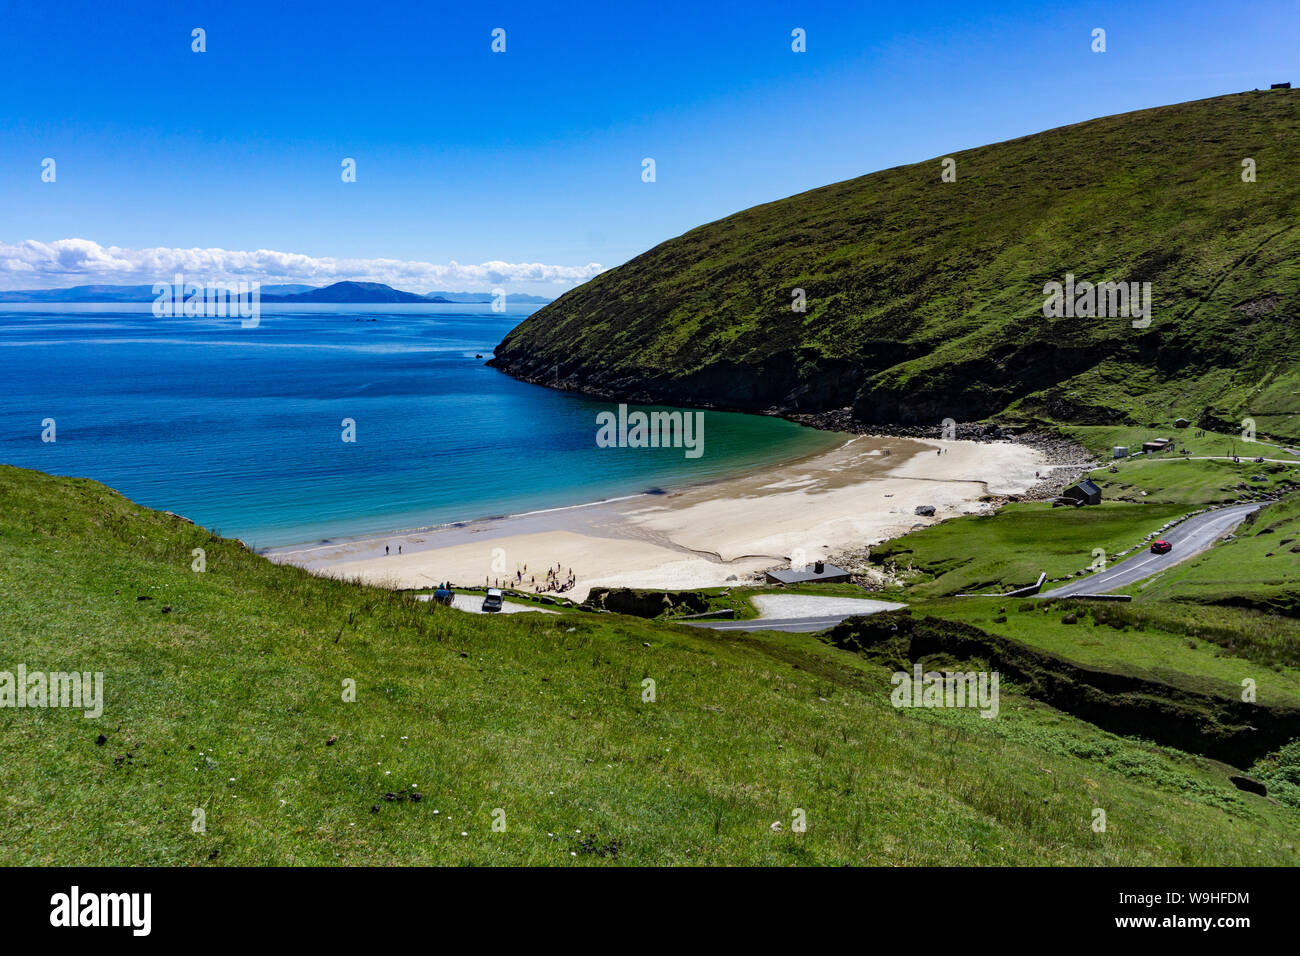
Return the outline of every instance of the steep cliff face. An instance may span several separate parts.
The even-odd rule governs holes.
[[[943,181],[940,159],[882,171],[746,210],[672,239],[579,287],[535,313],[499,345],[492,364],[523,379],[620,398],[794,413],[850,407],[862,423],[902,425],[1003,416],[1083,422],[1151,422],[1213,413],[1231,421],[1249,413],[1262,433],[1295,439],[1300,429],[1300,89],[1244,93],[1113,116],[954,154],[956,181]],[[1089,316],[1087,283],[1132,283],[1137,314]],[[1074,293],[1057,315],[1044,316],[1045,286],[1055,281]],[[1099,308],[1117,312],[1118,291],[1101,295]],[[794,310],[801,289],[807,311]],[[1150,314],[1139,308],[1149,290]]]

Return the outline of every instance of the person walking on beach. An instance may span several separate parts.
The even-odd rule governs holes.
[[[389,546],[385,544],[385,552],[386,556],[388,556],[390,552],[389,551]]]

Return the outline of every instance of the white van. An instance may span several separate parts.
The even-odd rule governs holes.
[[[489,588],[487,592],[481,608],[483,612],[497,612],[501,610],[503,605],[503,592],[499,589],[493,588]]]

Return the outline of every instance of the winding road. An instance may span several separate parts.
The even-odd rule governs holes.
[[[717,622],[689,622],[690,626],[701,627],[723,631],[755,631],[812,632],[824,630],[835,626],[854,614],[846,613],[828,616],[779,619],[728,620]]]
[[[838,624],[847,617],[899,609],[907,605],[879,600],[795,594],[754,595],[751,600],[761,617],[744,620],[723,620],[684,622],[693,626],[726,631],[744,631],[767,630],[789,632],[810,632],[824,630]]]
[[[1146,552],[1037,596],[1042,599],[1067,597],[1083,594],[1101,594],[1138,582],[1208,550],[1220,537],[1236,528],[1248,515],[1261,507],[1260,503],[1248,503],[1214,510],[1189,518],[1168,531],[1163,537],[1174,546],[1166,555]],[[904,606],[868,600],[789,596],[756,596],[755,602],[763,616],[755,619],[680,622],[692,626],[724,631],[756,631],[813,632],[827,629],[856,614],[872,613]],[[774,613],[787,608],[791,610],[823,611],[819,614]],[[801,603],[782,606],[776,602],[797,600]],[[767,607],[758,606],[758,600],[774,601]]]
[[[1148,552],[1073,581],[1051,591],[1040,593],[1038,598],[1059,598],[1082,594],[1100,594],[1129,585],[1158,573],[1209,549],[1219,537],[1231,531],[1248,515],[1262,507],[1257,503],[1231,506],[1197,515],[1170,529],[1163,538],[1173,546],[1171,551],[1165,554],[1153,554]]]

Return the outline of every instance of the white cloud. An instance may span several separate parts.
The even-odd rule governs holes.
[[[485,290],[494,285],[557,287],[567,289],[604,271],[599,263],[572,266],[494,261],[466,265],[454,261],[444,264],[394,259],[338,259],[261,249],[254,251],[164,248],[136,249],[107,246],[86,239],[70,238],[47,243],[29,239],[13,244],[0,242],[0,289],[58,288],[86,284],[147,284],[170,280],[178,271],[194,282],[259,281],[265,284],[294,283],[321,285],[344,280],[382,282],[400,289],[421,293],[436,290]]]

